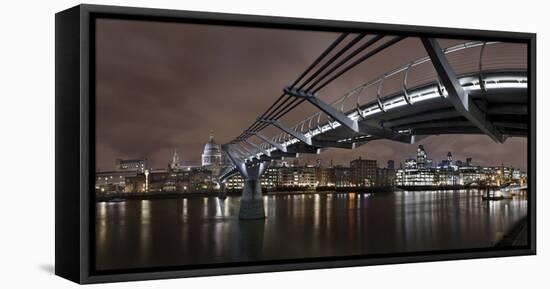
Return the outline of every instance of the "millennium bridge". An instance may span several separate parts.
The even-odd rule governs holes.
[[[338,36],[292,84],[281,88],[281,94],[266,111],[259,115],[256,120],[237,137],[221,147],[234,165],[220,174],[219,181],[223,187],[228,178],[240,173],[244,180],[239,212],[239,219],[265,218],[260,180],[263,173],[273,160],[298,157],[302,154],[318,154],[326,148],[353,149],[377,140],[388,140],[407,144],[411,144],[429,136],[445,134],[479,134],[487,136],[497,143],[504,143],[508,137],[526,137],[528,133],[528,82],[526,54],[518,56],[506,52],[511,44],[500,42],[476,41],[465,42],[442,49],[437,38],[418,38],[427,56],[406,63],[352,89],[331,103],[320,98],[324,88],[359,65],[368,65],[368,60],[407,38],[402,36],[372,35],[345,33]],[[311,104],[317,111],[292,125],[284,124],[282,118],[303,102]],[[266,132],[268,127],[275,128],[278,133],[269,136]]]

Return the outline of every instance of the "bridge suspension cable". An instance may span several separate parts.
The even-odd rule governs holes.
[[[312,62],[308,67],[289,87],[292,89],[299,85],[298,90],[302,90],[306,86],[305,92],[317,92],[357,65],[371,57],[386,48],[404,39],[406,37],[394,37],[370,51],[366,53],[351,63],[347,64],[348,62],[370,47],[385,37],[381,35],[375,35],[349,53],[348,52],[364,39],[367,35],[363,33],[356,35],[342,47],[335,51],[335,49],[350,35],[347,33],[343,33]],[[278,120],[306,100],[283,93],[269,106],[267,110],[236,138],[231,143],[237,143],[241,142],[270,125],[266,120],[272,121]],[[334,51],[331,57],[327,57]],[[310,75],[304,80],[308,74]]]
[[[293,88],[298,83],[316,66],[337,46],[348,36],[348,33],[343,33],[326,49],[324,51],[293,83],[292,86]],[[276,112],[280,107],[279,102],[287,95],[283,92],[277,99],[259,118],[272,118],[272,112],[270,112],[273,108]],[[258,125],[263,126],[264,124],[256,120],[240,137],[242,137],[247,134],[246,131],[255,131],[253,132],[259,131]],[[282,103],[286,103],[289,98],[287,97]]]

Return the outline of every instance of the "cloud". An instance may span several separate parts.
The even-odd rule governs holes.
[[[153,166],[164,168],[175,148],[185,162],[199,164],[201,151],[210,131],[214,131],[218,143],[230,141],[252,123],[281,93],[284,86],[288,85],[337,37],[338,33],[203,25],[141,21],[100,19],[97,24],[96,59],[97,166],[101,169],[112,169],[116,157],[126,158],[147,157]],[[481,162],[492,163],[501,161],[526,168],[526,140],[512,140],[503,145],[494,144],[485,136],[434,136],[422,141],[432,158],[441,159],[450,149],[459,159],[470,155]],[[409,38],[363,65],[359,66],[319,93],[326,102],[335,99],[351,88],[401,64],[424,55],[424,51],[417,38]],[[416,145],[408,145],[387,141],[375,141],[352,151],[330,149],[318,156],[305,156],[304,161],[321,158],[327,163],[331,158],[337,163],[345,164],[358,157],[378,159],[383,166],[388,159],[394,159],[398,163],[407,157],[415,154]],[[311,106],[303,105],[283,120],[290,124],[315,110]],[[265,133],[277,131],[269,128]]]

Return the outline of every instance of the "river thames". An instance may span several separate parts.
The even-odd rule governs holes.
[[[239,196],[229,196],[222,200],[215,197],[199,197],[101,202],[96,203],[96,269],[101,270],[255,261],[375,254],[454,249],[493,247],[514,224],[527,215],[527,200],[525,196],[496,201],[483,201],[479,191],[401,191],[390,193],[348,193],[326,192],[276,193],[263,196],[267,218],[263,220],[243,221],[238,220]]]

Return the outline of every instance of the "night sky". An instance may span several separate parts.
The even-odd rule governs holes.
[[[251,124],[281,93],[283,87],[292,83],[324,49],[338,37],[336,33],[155,22],[99,19],[97,23],[96,58],[97,170],[112,170],[116,159],[147,157],[152,167],[166,167],[175,149],[185,164],[200,164],[200,155],[211,130],[219,144],[230,141]],[[527,170],[527,140],[523,138],[509,138],[505,144],[496,144],[487,136],[465,135],[430,136],[413,145],[385,141],[374,141],[355,150],[329,149],[318,155],[303,157],[301,161],[320,159],[327,165],[332,158],[335,164],[346,164],[357,157],[377,159],[382,167],[392,158],[398,164],[408,157],[415,155],[417,144],[423,144],[430,158],[438,162],[451,150],[455,159],[473,158],[474,165],[511,165]],[[334,100],[352,88],[389,70],[426,54],[418,38],[409,38],[355,68],[321,91],[319,95],[326,101]],[[305,103],[295,111],[284,118],[282,123],[291,124],[317,110]],[[512,44],[506,51],[513,57],[520,58],[520,65],[525,65],[525,45]],[[425,78],[434,76],[433,68],[429,67],[416,78],[419,83]],[[441,46],[446,47],[463,41],[440,40]],[[272,136],[278,130],[271,128],[264,132]],[[469,56],[465,52],[450,62]],[[456,70],[473,68],[467,65]],[[411,84],[415,82],[415,76],[411,75]],[[490,47],[486,53],[491,54]]]

